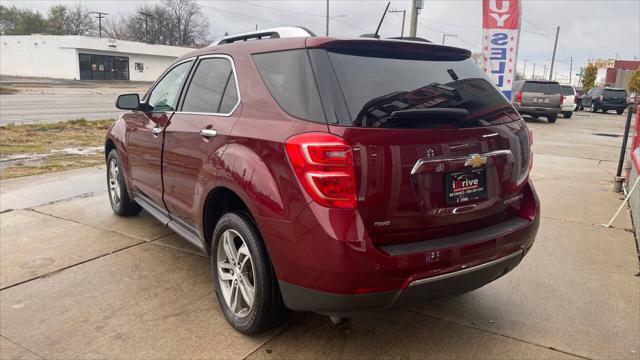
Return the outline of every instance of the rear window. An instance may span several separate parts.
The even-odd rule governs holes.
[[[337,80],[344,96],[353,126],[363,127],[410,128],[449,128],[490,125],[499,122],[511,121],[520,118],[496,87],[487,80],[484,74],[470,58],[462,60],[427,60],[394,53],[384,54],[379,51],[375,52],[375,56],[368,54],[361,55],[328,51],[329,57],[337,76]]]
[[[546,95],[551,95],[560,94],[561,90],[560,85],[556,83],[540,82],[526,82],[523,88],[523,92],[540,93]]]
[[[575,95],[575,93],[573,87],[569,86],[568,86],[562,85],[564,86],[561,86],[562,95],[566,96],[570,96]]]
[[[280,106],[289,114],[296,117],[326,124],[326,119],[321,105],[317,87],[306,49],[256,54],[253,58],[258,70],[270,93]]]
[[[604,89],[603,95],[604,97],[613,98],[626,98],[627,94],[626,90],[620,89],[612,90],[614,89]]]

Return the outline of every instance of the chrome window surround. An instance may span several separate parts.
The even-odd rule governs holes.
[[[199,56],[196,61],[196,68],[192,77],[195,76],[195,72],[197,70],[197,66],[203,59],[216,58],[223,58],[228,60],[231,64],[234,79],[236,87],[237,101],[233,108],[227,113],[220,113],[198,112],[179,111],[175,111],[175,113],[180,114],[205,115],[221,116],[228,117],[232,115],[240,104],[241,100],[240,89],[236,69],[235,64],[232,57],[228,55],[222,54],[214,54],[208,55]],[[183,89],[185,98],[187,96],[189,87],[191,83],[189,80],[189,84]],[[180,103],[180,108],[182,108],[183,103]]]

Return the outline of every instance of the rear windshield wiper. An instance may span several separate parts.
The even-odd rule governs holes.
[[[468,110],[461,108],[427,108],[423,109],[412,109],[395,111],[391,113],[391,119],[404,119],[417,118],[429,120],[430,119],[435,119],[442,121],[458,122],[466,118],[469,114]]]

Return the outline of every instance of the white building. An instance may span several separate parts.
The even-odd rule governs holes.
[[[178,57],[193,50],[192,48],[149,44],[137,42],[81,36],[27,35],[18,35],[14,36],[0,36],[0,75],[70,79],[153,81]]]

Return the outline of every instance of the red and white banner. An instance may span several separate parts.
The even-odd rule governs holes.
[[[511,100],[511,91],[515,78],[520,27],[521,11],[521,7],[520,0],[483,0],[483,43],[482,47],[483,61],[483,70],[493,81],[495,85],[499,88],[508,99]]]

